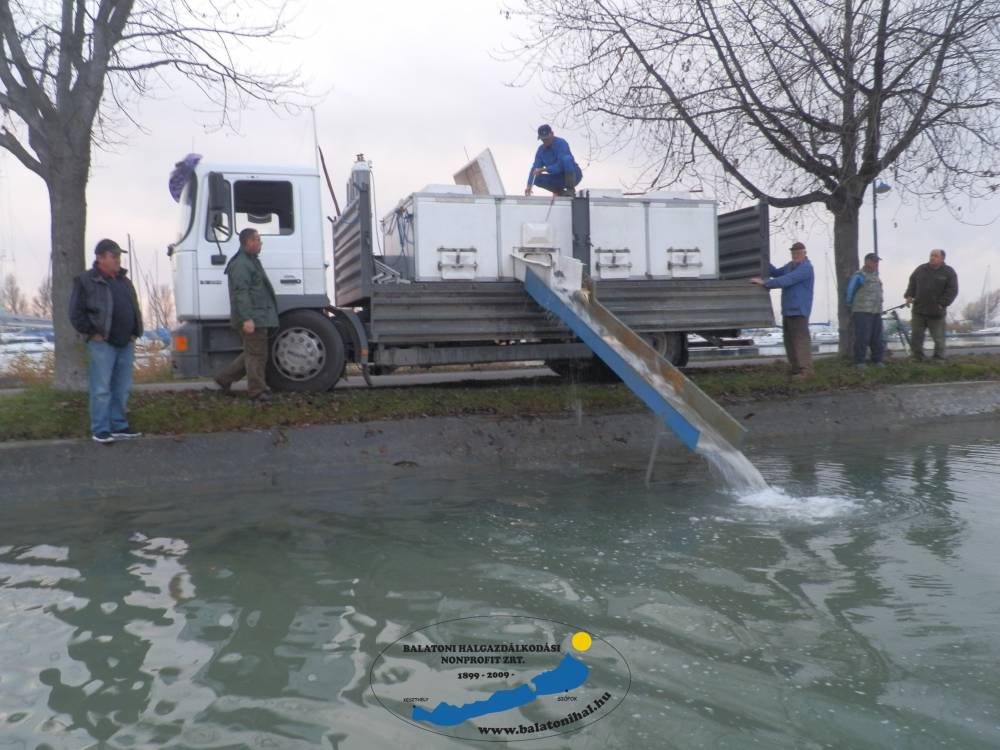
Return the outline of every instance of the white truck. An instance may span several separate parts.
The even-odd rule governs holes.
[[[240,351],[240,338],[230,327],[225,265],[238,249],[238,232],[247,226],[259,230],[265,244],[261,258],[277,294],[281,326],[272,338],[267,379],[279,390],[318,391],[334,387],[350,361],[359,364],[365,377],[399,367],[542,360],[559,373],[599,371],[590,349],[561,322],[535,304],[514,275],[518,259],[557,254],[577,258],[589,272],[590,286],[600,302],[675,365],[687,362],[687,333],[697,333],[711,342],[737,335],[740,328],[773,326],[774,320],[768,293],[746,281],[766,271],[769,258],[768,208],[764,204],[718,216],[715,201],[666,194],[626,195],[614,190],[590,190],[573,197],[526,197],[505,195],[488,150],[457,172],[455,185],[431,185],[402,199],[378,224],[373,217],[370,167],[361,156],[351,170],[343,214],[330,218],[335,302],[328,297],[320,176],[313,169],[197,163],[180,194],[181,222],[178,240],[169,246],[179,327],[172,334],[172,363],[179,377],[210,376]]]

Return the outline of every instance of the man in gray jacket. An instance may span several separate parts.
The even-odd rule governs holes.
[[[930,252],[929,262],[918,266],[911,275],[904,297],[907,304],[912,304],[911,323],[911,338],[912,358],[917,361],[924,361],[923,344],[925,332],[928,328],[934,341],[934,360],[939,361],[944,360],[945,344],[945,323],[946,309],[956,298],[958,294],[957,274],[951,267],[945,264],[945,250],[935,249]]]
[[[271,395],[265,380],[266,367],[268,356],[268,329],[277,327],[279,323],[275,293],[259,258],[263,243],[257,230],[246,228],[240,232],[240,248],[230,261],[225,270],[228,281],[232,327],[240,333],[243,344],[243,352],[234,361],[215,377],[217,383],[224,391],[229,391],[232,384],[246,375],[248,384],[248,393],[251,399],[259,401],[271,401]]]
[[[141,311],[134,287],[121,266],[121,254],[125,251],[113,240],[103,239],[95,246],[95,261],[92,268],[75,278],[69,306],[69,317],[74,328],[87,338],[89,405],[92,440],[108,445],[116,440],[140,437],[141,433],[132,429],[127,419],[127,403],[132,382],[135,340],[143,334]]]
[[[883,301],[883,286],[878,271],[879,257],[874,253],[869,253],[865,256],[863,267],[853,275],[849,281],[846,296],[846,301],[851,310],[854,338],[854,365],[859,368],[864,368],[866,355],[870,348],[872,363],[878,365],[882,364],[883,352],[883,325],[881,316]]]

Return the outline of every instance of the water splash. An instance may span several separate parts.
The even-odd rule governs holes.
[[[717,436],[708,425],[698,424],[701,433],[697,447],[695,452],[705,458],[709,465],[712,475],[734,493],[741,495],[748,495],[769,491],[769,486],[759,471],[742,452]]]
[[[766,486],[763,490],[740,495],[737,500],[740,505],[804,521],[825,520],[851,512],[858,507],[855,501],[844,497],[819,495],[815,496],[796,497],[781,489]]]

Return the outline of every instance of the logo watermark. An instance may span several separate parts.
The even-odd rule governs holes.
[[[483,615],[438,622],[407,634],[384,649],[373,664],[369,675],[372,692],[378,702],[396,717],[416,728],[461,739],[485,741],[512,741],[536,739],[580,730],[609,715],[626,698],[632,677],[624,657],[612,644],[588,629],[552,620],[514,615]]]

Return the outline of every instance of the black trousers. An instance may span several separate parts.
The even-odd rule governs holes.
[[[858,312],[852,314],[852,318],[854,333],[854,363],[859,365],[865,362],[867,351],[871,351],[871,361],[878,364],[882,361],[884,352],[883,333],[883,322],[880,313],[868,313]]]

